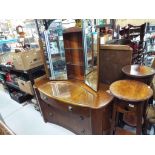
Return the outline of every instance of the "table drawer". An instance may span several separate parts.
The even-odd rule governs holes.
[[[45,105],[42,106],[42,109],[44,116],[48,123],[49,122],[54,123],[62,126],[72,131],[77,134],[91,134],[91,121],[90,117],[86,117],[80,114],[75,113],[71,113],[67,111],[64,111],[60,108],[52,107],[51,105],[44,103],[40,103]]]

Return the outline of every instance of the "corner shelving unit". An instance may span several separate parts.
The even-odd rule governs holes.
[[[69,78],[73,79],[72,78],[80,80],[83,80],[84,78],[84,65],[83,61],[84,57],[82,41],[82,28],[76,27],[72,27],[67,29],[66,28],[63,32],[64,44],[65,53],[66,57],[67,73],[68,77]]]

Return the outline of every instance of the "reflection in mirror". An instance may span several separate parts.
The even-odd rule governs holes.
[[[85,64],[85,83],[94,90],[97,91],[98,87],[98,62],[97,58],[98,52],[98,32],[96,32],[96,30],[94,20],[83,20],[83,26],[84,42],[84,46]]]
[[[46,46],[47,50],[48,57],[49,63],[49,67],[51,75],[50,78],[52,80],[67,80],[66,62],[65,57],[64,45],[63,41],[63,37],[62,22],[60,21],[53,21],[50,25],[48,29],[45,33]]]

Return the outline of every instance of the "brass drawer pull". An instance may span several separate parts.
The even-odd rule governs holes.
[[[48,98],[45,96],[43,96],[43,100],[47,100]]]
[[[81,118],[79,119],[84,120],[84,117],[82,116],[79,117]]]
[[[74,111],[73,110],[72,106],[68,106],[68,110],[70,111]]]
[[[51,111],[49,114],[50,117],[53,117],[53,113]]]

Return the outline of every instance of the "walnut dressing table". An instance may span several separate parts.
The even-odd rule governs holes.
[[[91,89],[82,82],[74,80],[60,81],[50,81],[45,78],[40,80],[35,83],[35,90],[37,98],[38,99],[42,114],[45,122],[49,122],[57,124],[66,128],[77,134],[110,134],[110,125],[112,102],[113,98],[107,91],[109,87],[108,85],[101,84],[98,92],[96,92]]]

